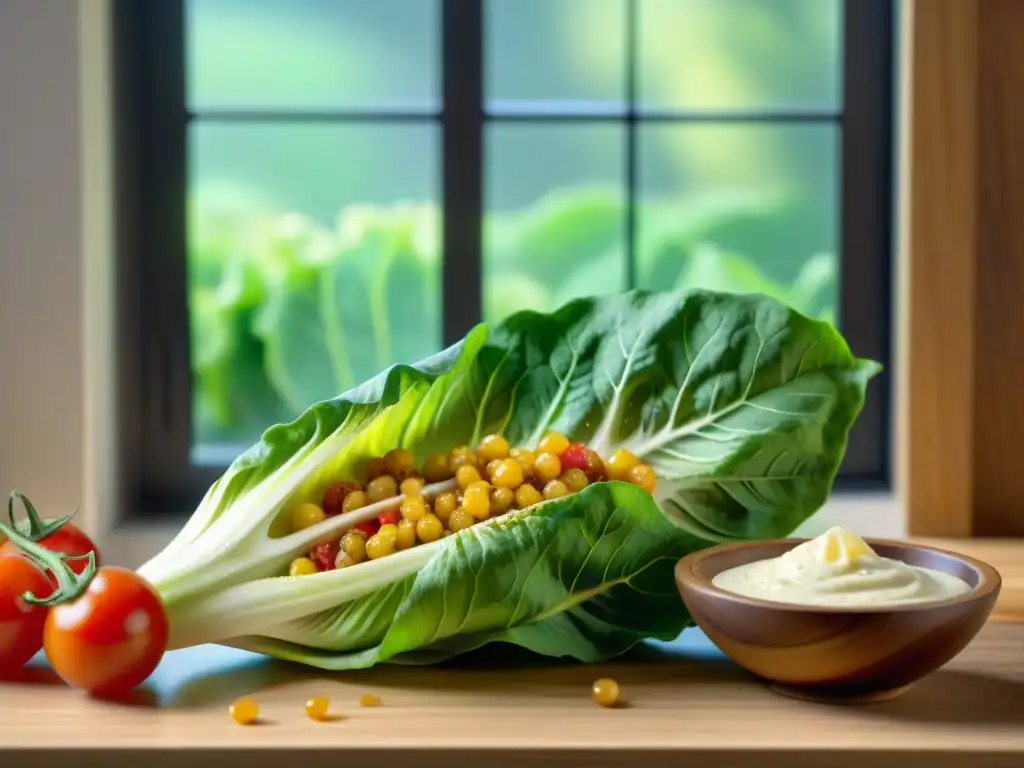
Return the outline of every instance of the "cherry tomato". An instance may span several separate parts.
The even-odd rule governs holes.
[[[59,528],[39,541],[38,544],[52,551],[61,553],[68,556],[80,556],[87,555],[90,551],[94,551],[97,569],[101,564],[99,551],[89,537],[72,523],[66,523]],[[13,554],[24,554],[18,546],[8,539],[0,548],[0,555]],[[86,559],[66,562],[73,572],[80,575],[88,565]],[[46,571],[53,586],[57,584],[56,579],[50,570]]]
[[[381,524],[378,520],[369,520],[354,526],[356,530],[363,532],[368,537],[376,534]]]
[[[96,573],[85,592],[72,602],[58,604],[51,609],[45,624],[43,646],[52,667],[68,684],[101,696],[121,694],[138,685],[153,672],[167,647],[169,629],[167,616],[161,599],[151,585],[131,570],[115,566],[105,566]]]
[[[44,627],[48,611],[47,607],[24,602],[22,596],[27,590],[42,600],[50,595],[53,588],[44,572],[25,556],[0,555],[0,674],[8,674],[24,665],[42,648]]]
[[[377,520],[380,525],[391,524],[396,525],[401,519],[401,512],[397,509],[392,509],[386,511],[379,515]]]
[[[572,468],[578,469],[586,471],[588,466],[588,457],[589,451],[585,446],[579,443],[571,443],[561,455],[561,463],[563,471]]]
[[[327,571],[335,569],[335,563],[340,547],[337,542],[327,542],[316,545],[310,552],[310,557],[317,566],[318,571]]]

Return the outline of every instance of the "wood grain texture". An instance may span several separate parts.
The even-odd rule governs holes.
[[[774,682],[781,692],[814,701],[880,701],[901,695],[919,680],[948,662],[967,646],[989,618],[1002,582],[996,570],[979,560],[915,544],[869,539],[868,544],[881,556],[948,573],[966,581],[972,588],[968,594],[935,603],[863,610],[798,606],[758,600],[724,591],[711,583],[724,570],[781,556],[802,541],[797,539],[724,545],[691,554],[679,562],[674,572],[680,592],[696,623],[730,658],[751,672]]]
[[[679,653],[652,653],[607,665],[553,665],[494,670],[487,661],[443,669],[387,668],[332,676],[211,646],[170,653],[146,693],[129,705],[94,702],[51,681],[44,668],[34,671],[34,681],[0,687],[0,765],[51,765],[75,751],[75,767],[116,765],[181,766],[243,764],[247,766],[324,765],[507,766],[533,764],[564,766],[748,765],[752,756],[786,765],[841,766],[844,757],[876,766],[1021,765],[1024,746],[1024,623],[989,624],[959,657],[894,701],[857,707],[818,705],[777,696],[731,663]],[[609,711],[592,704],[587,695],[591,680],[605,674],[619,680],[630,707]],[[264,725],[242,728],[227,718],[228,703],[240,695],[254,695],[261,706]],[[311,695],[328,695],[341,720],[319,723],[305,719],[302,702]],[[382,707],[362,710],[354,702],[366,690],[382,695]]]
[[[981,539],[977,538],[947,539],[915,538],[914,542],[964,554],[982,561],[992,566],[999,572],[1002,579],[1002,587],[992,617],[994,621],[1024,621],[1024,540],[1016,539]]]
[[[975,480],[973,476],[973,389],[976,216],[975,171],[976,121],[976,0],[907,0],[904,4],[902,60],[901,210],[902,234],[898,300],[900,367],[900,465],[897,475],[904,489],[910,535],[971,536]]]
[[[1016,0],[985,0],[978,7],[978,103],[977,108],[978,170],[977,248],[976,255],[978,302],[975,336],[974,524],[974,535],[1024,536],[1024,516],[1021,512],[1021,501],[1024,497],[1024,477],[1019,458],[1024,439],[1024,400],[1021,396],[1021,383],[1024,379],[1024,236],[1024,57],[1020,53],[1024,34],[1024,4]]]

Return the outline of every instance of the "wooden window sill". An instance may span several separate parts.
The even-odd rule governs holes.
[[[481,662],[449,668],[384,667],[334,676],[215,646],[203,646],[169,654],[131,706],[91,701],[57,683],[44,665],[29,669],[23,683],[4,683],[0,700],[0,764],[100,766],[145,762],[148,767],[190,765],[228,758],[251,767],[292,765],[298,749],[303,768],[321,765],[412,764],[419,768],[454,764],[517,766],[540,760],[543,765],[630,766],[743,764],[753,755],[796,766],[867,760],[878,766],[1020,765],[1024,757],[1024,620],[1024,588],[1024,541],[928,540],[932,544],[975,555],[997,566],[1004,578],[1003,594],[992,621],[961,656],[896,700],[864,707],[821,706],[779,697],[722,658],[699,632],[690,631],[679,641],[634,658],[606,665],[558,665],[509,669]],[[606,675],[618,679],[631,706],[617,710],[600,709],[587,697],[591,680]],[[234,724],[226,713],[229,703],[241,695],[255,695],[267,722],[247,729]],[[342,719],[318,724],[305,719],[303,701],[313,695],[326,695]],[[384,701],[380,708],[359,708],[355,702],[363,692],[377,692]]]

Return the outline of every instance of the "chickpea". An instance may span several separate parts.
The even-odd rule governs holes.
[[[530,478],[534,472],[535,456],[533,452],[527,449],[518,448],[510,451],[510,457],[516,460],[520,465],[523,471],[524,478]]]
[[[509,445],[506,439],[500,435],[489,435],[482,440],[477,448],[478,455],[485,461],[505,459],[509,453]]]
[[[229,708],[229,713],[232,719],[237,723],[241,725],[248,725],[256,721],[259,713],[259,708],[256,702],[252,699],[248,697],[243,697],[236,700]]]
[[[324,510],[319,506],[310,502],[306,502],[296,506],[291,513],[291,520],[293,531],[303,530],[323,521],[326,517]]]
[[[448,455],[442,454],[434,454],[427,459],[423,466],[423,474],[427,481],[431,483],[440,482],[453,476],[454,471],[449,465],[449,459]]]
[[[345,533],[341,540],[341,549],[345,553],[356,563],[361,562],[366,559],[366,541],[361,533],[357,531],[352,530]]]
[[[456,473],[460,467],[468,465],[475,468],[477,463],[477,458],[475,453],[467,446],[461,446],[452,450],[448,458],[450,470]]]
[[[425,500],[420,496],[406,496],[403,500],[400,506],[400,511],[403,518],[408,521],[414,524],[422,518],[427,511],[427,506]]]
[[[394,497],[398,494],[398,484],[396,479],[390,475],[385,474],[375,478],[367,484],[366,495],[368,502],[372,504],[380,501]]]
[[[576,493],[580,491],[588,485],[588,480],[584,471],[576,468],[572,468],[564,471],[559,479],[566,485],[570,493]]]
[[[456,473],[456,478],[460,488],[465,489],[470,485],[481,480],[480,474],[477,468],[467,464],[460,467]]]
[[[356,564],[345,551],[339,551],[335,557],[334,564],[334,569],[342,569]]]
[[[455,493],[446,491],[438,495],[434,501],[434,513],[443,523],[447,521],[454,510],[458,506]]]
[[[559,457],[570,444],[569,440],[562,434],[555,432],[549,432],[542,437],[538,444],[537,449],[538,453],[549,453]]]
[[[490,500],[490,511],[492,515],[501,515],[508,511],[511,507],[515,500],[515,494],[513,490],[506,487],[498,486],[491,489]]]
[[[656,477],[654,470],[649,466],[645,464],[638,464],[629,470],[628,477],[629,482],[633,483],[649,493],[652,493],[655,487]]]
[[[311,575],[318,571],[316,564],[310,559],[306,557],[300,557],[293,560],[289,567],[289,576]]]
[[[369,558],[373,560],[389,555],[395,552],[395,546],[396,542],[394,539],[382,538],[379,534],[370,537],[366,543],[366,551]]]
[[[483,481],[479,481],[468,486],[464,492],[463,506],[476,520],[486,520],[490,513],[490,485]]]
[[[378,457],[370,459],[366,466],[365,471],[367,481],[371,480],[383,475],[387,472],[383,459]]]
[[[424,479],[417,476],[409,476],[401,482],[399,489],[402,495],[407,496],[413,496],[420,495],[424,486]]]
[[[383,458],[383,463],[386,471],[390,474],[397,478],[404,478],[415,469],[415,458],[411,452],[405,449],[398,448],[388,451]]]
[[[305,711],[308,717],[313,720],[322,720],[326,717],[329,707],[329,700],[324,697],[315,697],[307,700],[305,704]]]
[[[620,689],[619,685],[615,680],[607,678],[602,678],[595,681],[592,686],[591,695],[594,701],[601,706],[608,707],[613,707],[619,702]]]
[[[604,464],[609,480],[628,481],[628,472],[639,463],[638,459],[631,451],[624,449],[618,449],[610,456]]]
[[[544,483],[546,483],[559,477],[562,472],[562,464],[558,455],[548,452],[544,452],[537,456],[534,467],[534,472],[537,479]]]
[[[485,470],[487,477],[492,481],[497,470],[502,464],[504,460],[498,459],[493,459],[487,463]]]
[[[521,466],[517,460],[513,459],[506,459],[501,461],[492,476],[492,481],[494,485],[510,489],[518,488],[524,482],[524,474]]]
[[[569,494],[569,490],[565,483],[558,479],[549,481],[544,487],[543,492],[543,499],[548,500],[564,497]]]
[[[415,546],[417,526],[418,524],[407,518],[400,521],[397,526],[396,546],[398,550],[405,550]]]
[[[367,505],[367,499],[365,491],[362,490],[350,491],[345,497],[342,506],[343,513],[350,512]]]
[[[537,489],[531,485],[521,485],[515,492],[515,496],[516,506],[520,509],[526,509],[542,501],[543,497]]]
[[[382,524],[375,535],[383,540],[388,540],[394,544],[397,539],[398,529],[396,524],[390,523]],[[369,550],[369,542],[367,542],[367,550]]]
[[[415,530],[416,535],[423,543],[428,543],[439,540],[445,528],[439,518],[432,514],[427,513],[416,523]]]
[[[345,481],[332,484],[325,490],[322,501],[322,506],[327,516],[333,516],[339,514],[343,511],[343,503],[346,496],[353,491],[357,490],[361,490],[361,486],[357,483]]]
[[[458,532],[470,527],[476,522],[473,516],[463,508],[460,507],[453,511],[449,519],[448,524],[449,529],[453,532]]]

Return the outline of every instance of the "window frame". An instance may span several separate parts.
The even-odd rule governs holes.
[[[118,153],[116,196],[119,279],[118,326],[125,331],[118,348],[121,374],[120,457],[123,506],[131,516],[163,518],[186,514],[224,469],[191,465],[191,387],[186,286],[187,119],[185,85],[184,0],[143,3],[114,0],[116,134]],[[888,0],[844,0],[842,108],[835,118],[840,125],[840,325],[856,354],[884,361],[887,371],[874,382],[864,410],[851,433],[848,454],[836,488],[877,490],[891,487],[891,380],[894,363],[891,340],[893,79],[895,43],[893,6]],[[627,0],[627,110],[621,114],[487,113],[484,102],[483,0],[442,0],[442,108],[438,118],[442,129],[443,295],[460,295],[444,318],[444,342],[459,339],[482,314],[483,135],[491,120],[617,120],[626,125],[626,191],[630,198],[625,224],[627,263],[631,270],[635,244],[636,126],[648,120],[739,122],[760,119],[803,121],[833,118],[768,110],[755,114],[668,113],[638,114],[635,108],[635,24],[637,0]],[[337,119],[424,119],[425,115],[373,115],[338,112]]]

